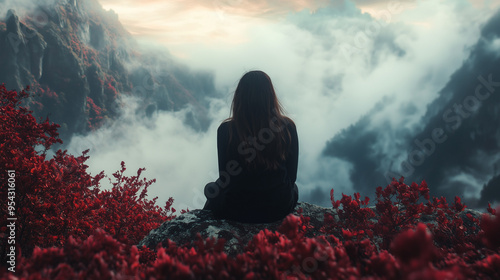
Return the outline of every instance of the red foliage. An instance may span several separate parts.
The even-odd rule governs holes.
[[[29,257],[36,246],[45,248],[53,246],[64,246],[70,236],[77,238],[86,238],[98,228],[103,228],[115,239],[129,246],[137,243],[151,230],[172,217],[170,213],[172,201],[170,199],[162,209],[155,205],[156,199],[150,200],[146,198],[147,189],[155,180],[139,179],[144,169],[140,169],[135,176],[130,177],[124,176],[125,166],[122,162],[122,169],[114,174],[113,186],[111,190],[101,190],[100,181],[105,177],[103,173],[93,176],[87,174],[85,162],[88,158],[86,150],[79,158],[60,150],[56,152],[52,159],[46,160],[47,152],[53,144],[62,142],[57,136],[57,124],[50,124],[48,120],[38,123],[29,110],[20,106],[23,99],[28,98],[28,92],[7,91],[4,85],[0,85],[0,170],[0,182],[7,182],[8,176],[6,170],[15,170],[15,187],[14,212],[10,213],[6,207],[1,208],[0,219],[5,223],[10,216],[17,218],[15,232],[15,237],[17,249],[21,255]],[[4,265],[8,247],[7,240],[3,238],[0,246],[2,265]],[[7,188],[3,186],[0,190],[0,197],[7,198]],[[2,233],[7,231],[6,225],[2,224]]]
[[[499,249],[500,245],[500,216],[496,215],[494,218],[488,217],[490,215],[484,214],[481,220],[481,227],[484,231],[484,235],[483,240],[486,245],[492,250]],[[500,206],[499,206],[494,213],[500,211]]]
[[[100,64],[101,63],[100,58],[96,50],[95,49],[83,46],[83,48],[81,48],[81,57],[86,67],[90,67],[94,61],[95,64],[96,63]]]
[[[349,195],[342,194],[342,200],[334,201],[333,188],[330,192],[333,208],[338,210],[338,222],[335,222],[333,217],[324,217],[328,222],[326,223],[322,230],[338,236],[342,236],[344,240],[349,240],[355,237],[359,239],[366,235],[372,237],[373,235],[374,222],[370,221],[370,218],[374,217],[375,213],[369,208],[363,208],[360,206],[367,206],[369,202],[369,198],[365,196],[365,200],[361,201],[359,192],[354,194],[354,200]]]
[[[426,224],[419,223],[416,230],[408,230],[398,235],[391,244],[391,250],[395,257],[402,261],[403,264],[408,266],[412,269],[421,269],[426,266],[435,254],[436,249],[433,243],[432,235],[425,225]]]
[[[117,83],[115,79],[111,76],[106,76],[105,82],[104,83],[105,87],[104,88],[104,92],[107,96],[111,96],[114,99],[118,98],[118,92],[115,87],[116,87]]]
[[[306,237],[310,227],[308,217],[288,215],[276,232],[264,230],[255,235],[239,255],[230,258],[224,251],[224,240],[198,238],[192,246],[178,246],[169,239],[155,251],[135,246],[148,232],[173,217],[172,198],[162,207],[155,206],[156,199],[146,200],[148,187],[155,181],[140,178],[144,169],[139,169],[135,176],[124,176],[126,169],[122,161],[120,170],[111,175],[111,190],[102,190],[99,183],[105,176],[102,172],[94,176],[87,174],[86,151],[78,158],[59,150],[50,160],[46,159],[48,151],[53,144],[62,142],[57,138],[57,126],[46,121],[37,122],[26,108],[21,107],[21,101],[29,95],[25,92],[8,91],[0,85],[0,166],[2,170],[15,170],[15,200],[17,263],[15,274],[8,273],[2,268],[0,279],[104,279],[361,279],[500,279],[500,219],[493,208],[480,221],[471,215],[463,215],[465,207],[457,197],[451,207],[444,198],[430,198],[426,183],[406,185],[403,178],[377,190],[376,206],[372,209],[368,205],[369,199],[360,200],[360,195],[349,196],[343,194],[341,200],[335,201],[332,190],[330,194],[336,215],[326,216],[322,230],[325,235]],[[6,227],[2,225],[1,259],[7,255]],[[422,224],[417,222],[423,215],[434,215],[436,223]],[[6,221],[10,210],[3,206],[0,219]],[[7,188],[0,188],[0,197],[7,198]],[[0,182],[7,182],[7,172],[1,172]],[[3,259],[0,266],[5,266],[7,260]]]
[[[53,102],[60,102],[58,94],[46,86],[42,86],[44,87],[39,87],[39,89],[38,90],[41,95],[46,97],[50,99]]]
[[[97,128],[101,126],[104,118],[105,109],[104,109],[100,107],[95,104],[92,98],[88,97],[87,96],[86,103],[86,113],[87,113],[89,117],[88,122],[88,126],[91,130],[95,130]]]
[[[378,234],[383,235],[383,248],[388,248],[390,242],[397,233],[414,227],[417,220],[425,210],[423,203],[417,203],[422,198],[429,200],[429,190],[425,180],[419,185],[413,182],[410,187],[404,183],[404,179],[402,176],[398,181],[394,180],[383,190],[381,186],[376,189],[376,194],[377,198],[376,209],[380,215],[376,228]]]
[[[496,209],[492,209],[491,206],[490,202],[489,204],[488,202],[488,206],[487,210],[490,214],[495,215],[496,215],[496,211],[497,213]]]
[[[116,240],[111,236],[101,230],[97,230],[85,240],[76,239],[70,236],[66,242],[62,247],[43,248],[36,247],[30,259],[21,258],[16,274],[24,279],[125,279],[132,276],[137,277],[141,276],[141,266],[139,262],[139,250],[134,246],[128,246]]]

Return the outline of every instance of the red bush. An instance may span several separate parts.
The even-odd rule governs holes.
[[[11,209],[3,206],[0,214],[2,223],[2,237],[5,237],[7,217],[16,218],[15,239],[18,254],[29,258],[36,246],[46,248],[53,246],[59,247],[64,246],[70,236],[77,238],[86,238],[98,228],[105,229],[114,238],[129,246],[136,244],[151,230],[172,217],[171,213],[172,198],[162,208],[155,205],[156,199],[150,200],[146,198],[147,189],[155,180],[139,179],[144,169],[140,169],[135,176],[130,177],[124,176],[125,166],[122,161],[122,169],[114,174],[113,186],[111,190],[101,190],[100,181],[105,177],[103,173],[93,176],[87,174],[85,162],[88,158],[86,150],[80,157],[74,157],[59,149],[51,159],[47,159],[47,152],[53,144],[62,142],[58,139],[57,126],[46,120],[38,123],[29,110],[20,105],[28,96],[28,90],[19,93],[6,90],[5,86],[0,85],[0,154],[0,182],[8,182],[8,170],[15,170],[15,188],[9,195],[13,202]],[[6,238],[2,238],[0,246],[2,265],[6,263],[7,254],[11,245]],[[7,199],[8,194],[6,186],[0,189],[0,198]]]
[[[500,246],[500,215],[496,215],[494,218],[490,218],[486,213],[481,220],[481,228],[483,229],[484,233],[483,241],[490,249],[499,251],[498,250]],[[499,206],[494,213],[500,212],[500,206]]]
[[[104,117],[103,117],[105,109],[104,109],[100,107],[95,104],[92,98],[88,97],[87,96],[86,103],[86,113],[87,113],[89,117],[87,123],[88,127],[92,130],[94,130],[102,125],[102,124]]]

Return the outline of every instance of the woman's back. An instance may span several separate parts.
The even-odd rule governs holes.
[[[219,165],[219,179],[214,183],[208,184],[205,191],[208,201],[204,208],[212,210],[217,217],[245,222],[272,222],[283,218],[294,209],[298,198],[298,192],[295,182],[297,174],[298,158],[298,139],[295,125],[292,120],[282,115],[280,106],[269,78],[264,72],[254,71],[246,74],[240,81],[233,102],[233,117],[225,121],[219,126],[217,136],[218,161]]]

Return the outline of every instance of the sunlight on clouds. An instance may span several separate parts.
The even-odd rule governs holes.
[[[344,0],[316,0],[312,1],[304,0],[212,0],[185,0],[167,1],[151,0],[147,1],[131,0],[122,1],[114,0],[99,0],[105,9],[113,9],[119,16],[121,21],[130,33],[147,40],[152,40],[168,46],[190,43],[207,44],[223,43],[228,44],[238,44],[246,42],[248,29],[257,24],[264,24],[268,21],[280,21],[289,14],[307,9],[312,12],[319,8],[327,6],[342,5]],[[368,14],[377,19],[397,15],[406,10],[413,9],[418,5],[416,0],[400,1],[374,0],[352,0],[363,13]],[[500,6],[500,0],[467,0],[478,8],[487,8],[492,10]],[[415,24],[426,24],[426,22],[415,22]]]
[[[500,1],[498,0],[468,0],[477,8],[482,8],[487,7],[491,9],[498,9],[500,6]]]
[[[387,14],[394,15],[399,14],[406,10],[413,9],[417,6],[416,1],[394,1],[380,0],[378,1],[353,1],[358,3],[357,6],[363,13],[368,13],[373,17],[379,19],[384,18]]]
[[[238,44],[246,41],[246,29],[257,24],[263,24],[268,20],[277,20],[290,12],[306,9],[313,9],[326,4],[326,0],[310,1],[301,0],[291,1],[270,1],[230,0],[216,0],[208,1],[204,0],[184,1],[130,1],[101,0],[100,2],[106,10],[113,9],[119,16],[120,20],[130,33],[146,39],[152,39],[166,45],[171,45],[187,43],[201,43],[206,44],[213,43]]]

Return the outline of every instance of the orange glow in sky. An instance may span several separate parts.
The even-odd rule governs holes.
[[[204,44],[208,45],[229,44],[239,44],[247,41],[247,32],[249,28],[281,20],[290,13],[307,9],[312,12],[319,8],[335,2],[331,0],[172,0],[168,1],[160,0],[98,0],[106,10],[112,9],[118,14],[121,22],[130,33],[140,38],[152,41],[168,46],[177,46],[187,44]],[[361,11],[369,14],[375,18],[382,17],[383,12],[392,8],[401,11],[414,8],[417,4],[415,0],[399,1],[375,0],[369,1],[353,0]],[[483,7],[488,6],[492,9],[500,7],[500,0],[469,0],[476,7]],[[411,24],[426,26],[426,22],[419,21]]]
[[[144,1],[135,1],[99,0],[106,10],[112,9],[118,14],[121,22],[130,33],[138,36],[152,38],[156,41],[169,45],[188,43],[240,43],[245,41],[245,31],[249,26],[253,26],[271,21],[279,20],[291,12],[307,9],[314,10],[329,1],[323,0],[310,1],[306,0],[281,1],[247,0],[194,0],[160,1],[154,0]]]

